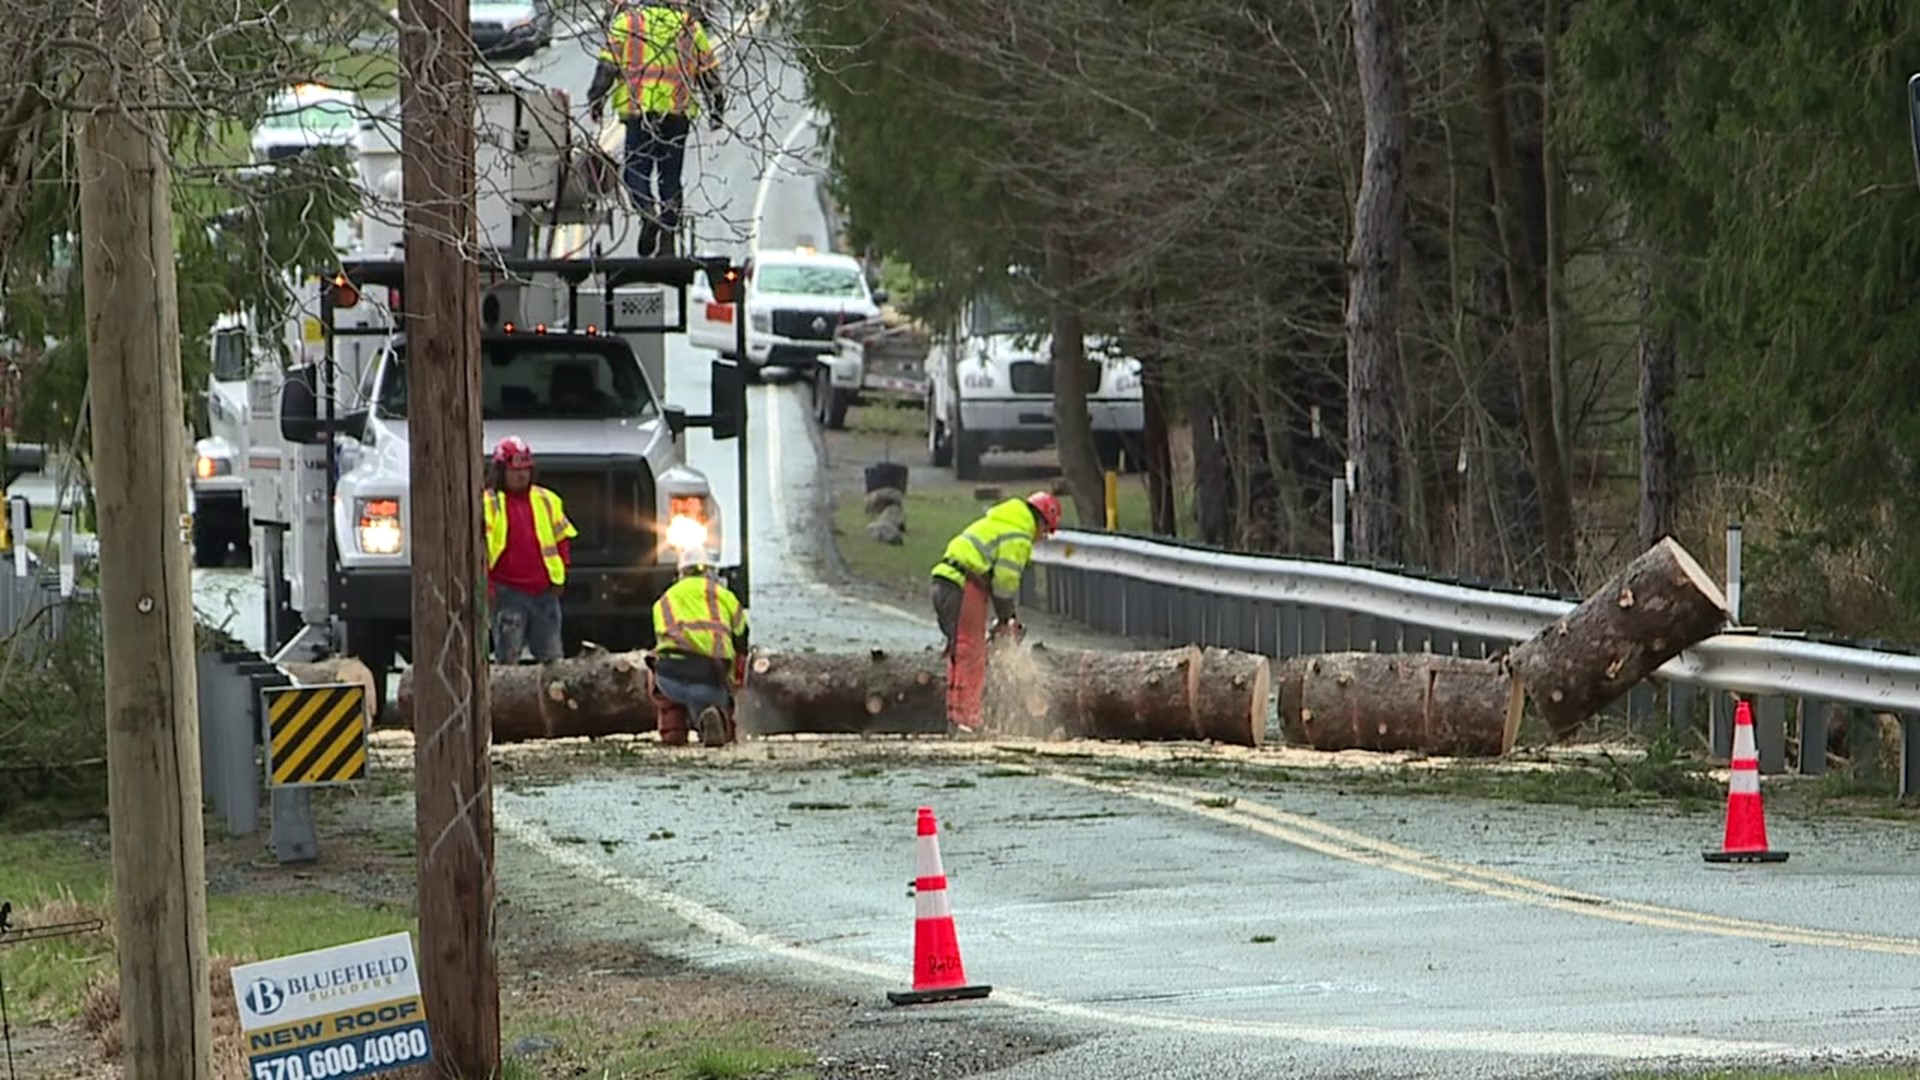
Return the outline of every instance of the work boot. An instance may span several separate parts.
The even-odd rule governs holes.
[[[698,718],[697,727],[701,743],[704,747],[717,747],[726,745],[730,740],[725,716],[717,707],[708,707],[702,711]]]

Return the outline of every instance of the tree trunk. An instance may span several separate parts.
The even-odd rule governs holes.
[[[1417,751],[1440,756],[1499,757],[1512,750],[1519,716],[1518,700],[1511,678],[1499,662],[1415,653],[1346,652],[1293,658],[1283,662],[1277,675],[1280,719],[1288,741],[1321,750]]]
[[[1513,325],[1507,344],[1519,377],[1532,469],[1540,497],[1540,515],[1549,581],[1563,585],[1571,583],[1576,556],[1569,471],[1556,438],[1546,310],[1525,221],[1520,168],[1514,145],[1509,95],[1512,91],[1498,30],[1488,21],[1480,65],[1480,86],[1496,218],[1502,247]]]
[[[279,666],[301,685],[319,685],[349,683],[359,685],[365,694],[366,713],[364,718],[370,728],[385,704],[379,700],[379,684],[370,668],[358,659],[351,657],[335,657],[315,662],[282,662]]]
[[[1669,536],[1642,554],[1571,612],[1509,652],[1505,663],[1561,742],[1571,738],[1590,717],[1675,656],[1717,632],[1727,619],[1726,601],[1718,586],[1683,548]]]
[[[649,693],[649,679],[642,652],[600,653],[564,659],[547,665],[492,665],[489,672],[492,740],[504,743],[539,739],[634,734],[655,730],[656,720]],[[404,726],[411,731],[414,725],[413,667],[401,676],[396,692],[396,704]]]
[[[1074,501],[1079,525],[1091,529],[1104,529],[1106,518],[1104,478],[1092,432],[1088,398],[1093,389],[1085,347],[1083,319],[1072,292],[1078,273],[1064,237],[1049,237],[1047,248],[1048,278],[1056,296],[1052,305],[1052,355],[1055,437],[1061,468]]]
[[[755,649],[750,659],[746,690],[742,693],[738,723],[743,732],[756,735],[810,733],[889,734],[944,734],[947,729],[945,705],[945,659],[939,650],[893,653],[875,649],[865,654],[833,654]]]
[[[164,46],[156,14],[141,0],[116,0],[98,6],[99,55],[74,54],[84,73],[79,96],[97,106],[81,112],[75,141],[95,492],[100,507],[99,560],[113,895],[123,1058],[141,1080],[207,1080],[213,1059],[194,621],[186,540],[180,525],[186,511],[179,314],[169,158],[156,59]]]
[[[1210,482],[1196,482],[1193,506],[1200,542],[1223,548],[1230,540],[1233,524],[1226,482],[1230,469],[1224,445],[1218,395],[1214,392],[1209,379],[1197,373],[1191,378],[1186,398],[1194,457],[1194,473],[1197,478],[1209,478]]]
[[[1677,504],[1679,468],[1677,439],[1669,410],[1676,386],[1676,341],[1671,328],[1656,321],[1650,281],[1639,284],[1641,324],[1638,331],[1638,377],[1637,400],[1639,447],[1639,536],[1643,547],[1650,547],[1674,531]]]
[[[1572,404],[1567,337],[1567,298],[1565,294],[1567,179],[1557,151],[1553,119],[1559,107],[1558,47],[1563,21],[1561,0],[1546,0],[1541,44],[1542,76],[1540,94],[1540,124],[1541,172],[1544,191],[1545,274],[1548,362],[1553,403],[1554,432],[1559,456],[1566,462],[1574,461]]]
[[[1166,360],[1161,333],[1154,312],[1152,292],[1143,292],[1135,298],[1134,310],[1139,348],[1134,351],[1140,360],[1143,415],[1143,447],[1150,530],[1154,535],[1174,537],[1178,532],[1174,493],[1174,469],[1169,435]]]
[[[1354,50],[1360,77],[1366,134],[1360,187],[1348,260],[1349,281],[1346,317],[1348,360],[1348,453],[1354,467],[1350,536],[1353,556],[1362,561],[1395,562],[1401,554],[1399,422],[1396,382],[1398,363],[1397,312],[1402,240],[1406,217],[1403,170],[1407,138],[1406,86],[1398,42],[1393,0],[1352,0]]]
[[[1009,735],[1158,741],[1200,739],[1257,747],[1264,740],[1270,675],[1264,655],[1193,647],[1157,652],[1086,652],[1000,645],[990,659],[985,707],[989,731]],[[938,650],[910,652],[824,653],[757,649],[751,654],[738,720],[747,734],[945,734],[945,661]],[[492,726],[496,742],[641,733],[656,729],[642,652],[571,658],[547,665],[495,665],[491,670]],[[411,670],[400,681],[396,700],[404,724],[414,723]]]

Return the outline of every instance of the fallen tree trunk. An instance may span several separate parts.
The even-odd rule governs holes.
[[[1505,658],[1509,670],[1561,742],[1572,738],[1586,720],[1684,650],[1718,632],[1727,617],[1727,603],[1719,587],[1678,543],[1668,536],[1631,562],[1586,601],[1527,641],[1515,646]]]
[[[1037,647],[994,651],[986,697],[988,732],[1157,741],[1195,739],[1256,746],[1263,742],[1271,677],[1268,659],[1259,655],[1193,647],[1157,652],[1057,652]],[[936,649],[900,652],[826,653],[754,649],[737,720],[747,734],[945,734],[945,660]],[[494,741],[641,733],[656,729],[642,653],[616,653],[568,659],[544,666],[493,666],[490,672]],[[413,728],[412,669],[401,678],[396,697],[404,724]]]
[[[490,669],[491,721],[496,744],[538,739],[644,733],[655,729],[656,721],[650,697],[644,652],[596,652],[542,665],[492,665]],[[412,685],[418,666],[402,674],[396,693],[396,703],[405,729],[414,729]]]
[[[351,683],[361,686],[365,695],[365,722],[370,728],[379,712],[382,704],[378,699],[378,684],[370,668],[354,657],[335,657],[311,662],[286,661],[278,665],[300,685],[317,685]]]
[[[1292,658],[1282,663],[1277,677],[1280,721],[1288,741],[1320,750],[1418,751],[1440,756],[1499,757],[1511,751],[1518,726],[1520,701],[1509,675],[1498,661],[1415,653],[1347,652]]]
[[[1264,743],[1271,683],[1271,662],[1264,655],[1196,646],[1145,652],[1058,651],[1040,647],[1000,646],[995,648],[988,675],[987,724],[990,731],[1039,736],[1147,741],[1201,740],[1256,747]]]
[[[751,734],[944,734],[946,730],[945,695],[945,659],[938,649],[894,653],[877,649],[857,654],[755,649],[751,654],[737,721],[742,731]]]

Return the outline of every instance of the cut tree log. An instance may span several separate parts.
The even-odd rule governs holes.
[[[1271,687],[1271,662],[1266,656],[1231,650],[1190,646],[1161,651],[1111,652],[998,644],[990,662],[986,706],[988,730],[1010,734],[1146,741],[1198,740],[1257,747],[1264,743]]]
[[[537,739],[637,734],[655,730],[656,720],[651,701],[644,652],[591,652],[544,665],[491,665],[490,686],[493,738],[497,744]],[[419,667],[412,667],[401,677],[396,693],[396,703],[405,729],[414,728],[412,682]]]
[[[1505,662],[1520,688],[1539,710],[1558,741],[1571,739],[1587,719],[1622,695],[1676,655],[1719,631],[1727,617],[1727,602],[1719,587],[1678,543],[1668,536],[1638,557],[1578,607],[1508,653]]]
[[[755,649],[751,654],[737,718],[741,731],[751,734],[945,734],[945,657],[936,649],[891,652],[877,649],[861,654]]]
[[[1511,751],[1517,732],[1520,700],[1508,673],[1499,661],[1416,653],[1343,652],[1290,658],[1282,663],[1277,676],[1280,722],[1288,741],[1320,750],[1418,751],[1438,756],[1497,757]]]
[[[363,687],[366,705],[365,722],[370,729],[383,704],[378,701],[378,684],[370,668],[355,657],[335,657],[311,662],[283,661],[279,666],[300,685],[317,685],[351,683]]]

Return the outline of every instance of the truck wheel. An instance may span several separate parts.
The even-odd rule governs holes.
[[[980,459],[984,451],[984,440],[978,435],[961,429],[954,432],[953,438],[954,468],[956,479],[964,481],[971,481],[980,479]]]
[[[952,439],[945,422],[939,418],[930,400],[926,408],[928,419],[928,451],[930,464],[937,468],[946,468],[951,465],[953,450]]]
[[[345,652],[365,664],[373,674],[377,701],[374,713],[377,722],[389,721],[388,711],[391,707],[388,702],[396,660],[398,629],[394,624],[369,620],[348,620],[345,625]]]
[[[218,515],[197,512],[193,515],[192,530],[193,555],[195,566],[203,568],[215,568],[225,565],[229,543],[228,531]]]
[[[816,417],[825,429],[838,431],[846,428],[846,417],[850,404],[850,395],[847,391],[834,388],[831,384],[831,371],[824,366],[816,367],[816,375],[814,383],[814,396]]]

